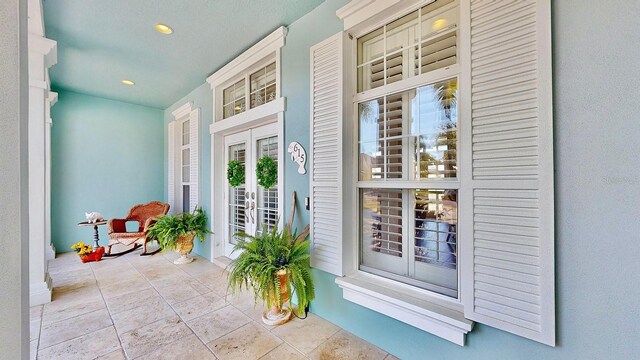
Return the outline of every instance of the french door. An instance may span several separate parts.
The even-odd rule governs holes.
[[[280,186],[277,182],[273,187],[266,189],[258,185],[255,169],[257,161],[264,156],[272,157],[278,164],[279,143],[277,123],[274,123],[231,135],[225,136],[225,157],[226,163],[236,160],[245,166],[245,182],[236,187],[230,186],[229,182],[225,180],[225,228],[224,232],[225,250],[225,256],[232,258],[238,257],[238,253],[233,253],[233,248],[239,238],[236,234],[241,232],[252,235],[263,230],[264,225],[268,230],[277,225],[279,210],[278,202]]]

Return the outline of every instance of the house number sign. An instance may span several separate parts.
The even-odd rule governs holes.
[[[288,148],[288,153],[291,153],[291,158],[294,162],[298,164],[298,174],[306,174],[305,166],[307,159],[307,155],[305,150],[302,145],[297,142],[291,142]]]

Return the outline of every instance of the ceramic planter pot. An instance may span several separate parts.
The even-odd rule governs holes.
[[[194,259],[188,256],[191,252],[194,246],[194,240],[196,233],[192,232],[185,235],[179,237],[175,247],[175,251],[179,253],[181,257],[175,260],[173,264],[186,264],[192,262]]]
[[[275,274],[279,277],[280,283],[280,304],[273,304],[271,308],[263,311],[262,317],[263,323],[271,326],[284,324],[291,319],[291,309],[282,306],[289,301],[290,297],[288,282],[289,274],[287,270],[280,270]]]

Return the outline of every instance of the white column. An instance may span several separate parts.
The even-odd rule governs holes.
[[[51,234],[51,130],[53,123],[50,110],[53,105],[57,102],[58,96],[56,92],[49,91],[49,95],[45,107],[46,113],[45,117],[46,121],[45,130],[45,205],[45,238],[46,256],[48,260],[54,259],[56,254],[55,247],[52,241]]]
[[[0,122],[2,129],[0,133],[0,225],[0,293],[0,359],[29,359],[28,259],[28,216],[27,212],[28,192],[27,174],[28,170],[27,157],[27,124],[28,98],[26,21],[27,17],[26,2],[19,0],[2,0],[0,4],[0,71]]]
[[[55,64],[57,60],[56,51],[56,42],[30,32],[28,40],[29,58],[29,127],[28,131],[29,161],[29,266],[30,306],[51,302],[51,279],[47,270],[48,260],[45,249],[51,244],[46,240],[47,224],[46,196],[47,178],[46,166],[47,162],[46,139],[47,127],[49,127],[47,106],[48,108],[49,89],[48,68]]]

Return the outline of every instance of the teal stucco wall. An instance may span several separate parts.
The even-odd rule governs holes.
[[[52,108],[52,169],[51,178],[52,208],[52,240],[58,252],[69,252],[71,244],[80,241],[93,245],[93,229],[89,227],[78,227],[77,223],[85,220],[84,212],[98,211],[107,218],[124,217],[132,205],[163,199],[163,122],[163,110],[69,92],[59,91],[59,101]],[[108,239],[105,226],[100,226],[101,245],[105,245]]]

